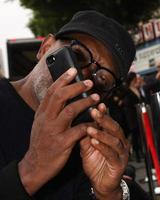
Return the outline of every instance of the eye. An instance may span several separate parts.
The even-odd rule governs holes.
[[[101,69],[97,71],[94,75],[94,77],[93,75],[95,85],[97,88],[98,89],[106,90],[106,91],[110,89],[114,86],[113,79],[114,78],[110,76],[112,75],[107,71],[103,69]]]

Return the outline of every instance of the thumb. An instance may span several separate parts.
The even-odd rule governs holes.
[[[81,158],[82,156],[86,156],[92,153],[90,152],[93,152],[94,148],[91,144],[91,140],[89,136],[87,136],[81,140],[80,143],[80,150]]]

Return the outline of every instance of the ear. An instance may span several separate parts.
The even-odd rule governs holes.
[[[49,48],[54,44],[56,40],[54,35],[50,34],[46,37],[45,38],[42,42],[39,50],[36,57],[37,57],[38,60],[40,60],[43,55],[44,55],[46,51],[48,51]]]

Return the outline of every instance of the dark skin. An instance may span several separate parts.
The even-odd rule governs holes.
[[[19,172],[21,180],[27,192],[31,195],[35,193],[49,180],[54,178],[61,170],[65,165],[75,144],[80,140],[81,153],[80,151],[84,170],[91,182],[95,192],[97,199],[102,200],[120,200],[122,196],[122,192],[120,186],[120,181],[128,161],[128,157],[129,145],[123,134],[121,127],[112,119],[106,114],[106,108],[104,104],[99,104],[96,108],[91,111],[91,115],[94,121],[93,123],[84,123],[71,127],[72,122],[78,114],[89,107],[98,103],[100,99],[99,94],[93,94],[87,98],[76,101],[66,105],[66,102],[70,99],[86,91],[90,90],[93,86],[92,81],[88,80],[81,82],[71,84],[77,73],[75,68],[71,68],[49,87],[42,101],[40,103],[38,100],[33,89],[32,84],[34,80],[34,70],[23,80],[16,82],[11,82],[17,91],[28,104],[32,108],[36,111],[31,134],[30,144],[29,148],[24,157],[19,164]],[[116,73],[115,63],[109,51],[100,42],[89,36],[81,34],[75,34],[74,36],[81,41],[85,43],[87,47],[91,50],[95,60],[104,66],[110,66],[110,70]],[[49,35],[42,45],[37,57],[41,60],[38,64],[44,71],[44,73],[48,73],[47,66],[44,66],[46,55],[65,44],[55,40],[53,36]],[[113,82],[113,77],[109,76],[109,81]],[[94,125],[96,121],[97,126]]]

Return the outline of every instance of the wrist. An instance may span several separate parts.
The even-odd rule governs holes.
[[[114,200],[112,199],[117,200],[122,200],[122,198],[123,192],[121,187],[119,185],[119,187],[114,190],[115,191],[109,192],[101,193],[93,189],[94,190],[95,200]]]
[[[21,181],[27,193],[31,196],[38,191],[41,186],[43,185],[40,177],[40,172],[39,174],[36,166],[34,166],[33,162],[31,162],[24,157],[18,164],[18,170]]]
[[[94,190],[92,187],[91,190],[91,195],[93,200],[114,200],[112,199],[117,200],[130,200],[130,196],[129,189],[125,181],[122,179],[119,187],[113,191],[111,192],[107,192],[103,193],[105,192],[102,193],[95,190],[97,189]]]

